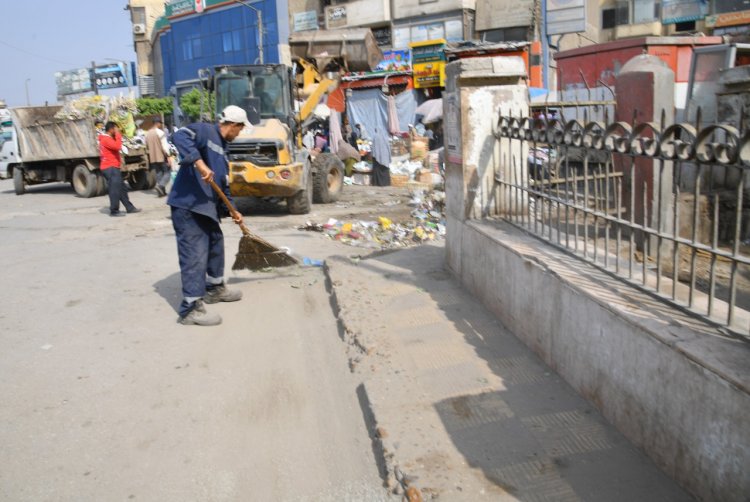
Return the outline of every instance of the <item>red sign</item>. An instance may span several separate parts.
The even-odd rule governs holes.
[[[195,9],[197,13],[202,13],[204,10],[204,4],[205,0],[195,0]]]

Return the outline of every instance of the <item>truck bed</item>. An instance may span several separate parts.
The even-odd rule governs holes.
[[[45,107],[19,107],[11,110],[12,119],[17,131],[20,155],[25,163],[32,162],[72,159],[93,158],[99,157],[99,149],[95,126],[92,119],[63,120],[55,119],[54,115],[63,107],[57,106]]]

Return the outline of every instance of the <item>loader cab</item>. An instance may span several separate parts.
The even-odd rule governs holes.
[[[245,66],[219,67],[215,69],[213,82],[217,112],[230,105],[236,105],[246,110],[250,122],[255,125],[269,119],[277,119],[286,124],[293,113],[288,71],[283,65],[249,65]]]

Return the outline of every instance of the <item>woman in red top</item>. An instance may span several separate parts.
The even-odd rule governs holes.
[[[128,194],[123,182],[120,166],[121,162],[120,157],[120,151],[122,147],[122,137],[118,125],[111,121],[106,123],[105,128],[105,133],[99,135],[100,153],[100,168],[102,173],[106,179],[108,184],[108,191],[110,202],[110,216],[125,216],[119,209],[120,202],[122,202],[128,214],[140,212],[129,200]]]

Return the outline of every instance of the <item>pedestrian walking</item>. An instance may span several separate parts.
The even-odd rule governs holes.
[[[375,129],[372,146],[373,169],[372,170],[372,186],[391,186],[390,166],[391,156],[390,147],[386,131],[381,126]]]
[[[122,203],[127,213],[136,213],[141,211],[130,202],[128,194],[123,181],[121,170],[121,159],[120,152],[122,148],[122,136],[116,123],[110,121],[105,124],[104,133],[99,134],[100,156],[100,169],[108,184],[108,192],[110,204],[110,216],[116,217],[125,215],[120,209],[120,203]]]
[[[209,180],[214,180],[231,200],[228,184],[228,164],[225,152],[227,143],[233,141],[245,127],[251,127],[244,109],[231,104],[222,111],[218,124],[195,123],[179,129],[171,138],[181,157],[180,167],[167,200],[171,208],[172,222],[176,237],[180,269],[183,299],[180,305],[178,322],[188,325],[216,325],[222,322],[220,315],[208,313],[204,304],[239,301],[242,296],[241,291],[227,289],[224,279],[224,269],[225,259],[223,234],[220,225],[220,215],[223,211],[220,200],[209,184]],[[238,214],[233,218],[236,224],[242,223],[242,217]]]
[[[166,195],[166,188],[171,176],[171,169],[168,160],[170,153],[169,148],[161,119],[155,118],[153,127],[146,133],[145,137],[149,160],[150,168],[153,169],[156,176],[156,181],[155,190],[158,196],[162,197]]]

